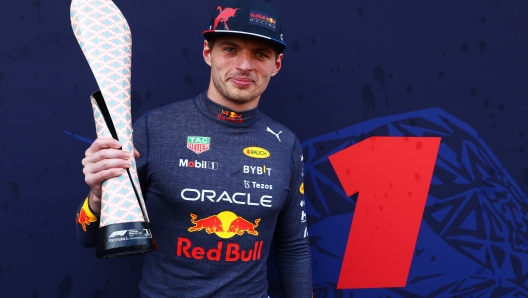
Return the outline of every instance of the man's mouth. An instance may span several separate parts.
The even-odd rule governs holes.
[[[247,88],[254,83],[254,80],[251,78],[244,76],[233,76],[228,79],[237,87],[240,88]]]

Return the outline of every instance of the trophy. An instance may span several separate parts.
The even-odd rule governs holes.
[[[148,217],[139,184],[133,151],[133,143],[131,119],[131,32],[124,16],[115,4],[110,0],[73,0],[71,4],[70,16],[73,31],[96,79],[100,90],[90,96],[96,127],[97,137],[111,137],[121,142],[123,148],[131,153],[131,167],[120,176],[103,182],[100,224],[97,238],[96,257],[101,258],[118,257],[128,255],[147,252],[155,249],[156,245],[150,230]]]

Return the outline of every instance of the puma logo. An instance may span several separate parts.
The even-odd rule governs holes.
[[[279,135],[279,134],[283,132],[281,131],[277,133],[276,133],[273,131],[268,127],[267,128],[267,132],[269,132],[275,135],[279,141],[280,143],[281,141]]]

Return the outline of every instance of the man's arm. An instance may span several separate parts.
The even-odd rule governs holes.
[[[130,158],[131,153],[123,150],[118,150],[121,146],[120,142],[110,138],[97,138],[85,152],[85,157],[82,161],[83,166],[83,172],[85,176],[85,181],[90,188],[90,192],[78,209],[76,215],[76,226],[77,236],[81,244],[86,247],[95,247],[96,243],[97,233],[99,226],[99,218],[101,207],[101,199],[102,183],[106,180],[114,177],[118,177],[123,173],[125,169],[129,168],[131,163]],[[134,154],[136,158],[140,157],[138,151],[134,149]]]
[[[93,212],[89,206],[89,199],[90,193],[79,207],[77,211],[76,218],[76,233],[79,240],[82,246],[87,247],[96,247],[97,233],[99,226],[99,215]]]
[[[288,298],[295,297],[303,298],[312,297],[312,286],[311,257],[307,229],[304,195],[302,150],[297,139],[292,153],[293,165],[293,176],[290,186],[290,193],[279,215],[275,232],[275,258],[284,291]]]

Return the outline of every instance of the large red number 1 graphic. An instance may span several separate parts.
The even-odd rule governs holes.
[[[437,137],[372,137],[330,156],[329,159],[348,197],[359,192],[357,203],[337,285],[337,289],[405,287],[414,251],[441,139]]]

